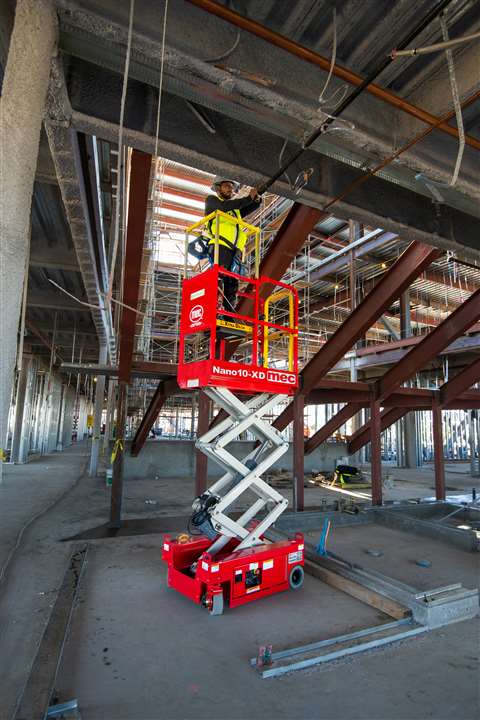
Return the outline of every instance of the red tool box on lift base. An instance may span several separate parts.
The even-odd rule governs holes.
[[[303,586],[304,570],[304,540],[302,534],[297,533],[294,539],[259,545],[236,551],[235,547],[241,542],[237,539],[232,539],[224,549],[213,558],[206,552],[213,541],[203,535],[184,543],[165,535],[163,544],[162,559],[168,563],[168,586],[177,590],[197,603],[205,606],[211,614],[221,614],[225,602],[232,608],[289,588],[295,590]],[[191,569],[196,562],[196,571]]]

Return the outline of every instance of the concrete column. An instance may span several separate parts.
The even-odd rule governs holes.
[[[49,79],[51,58],[55,50],[57,31],[56,14],[51,0],[17,0],[15,20],[11,37],[0,102],[0,236],[2,240],[0,247],[0,334],[2,345],[0,356],[0,451],[5,445],[9,407],[13,382],[17,342],[17,336],[27,255],[32,196],[41,128]]]
[[[24,358],[18,381],[15,408],[15,414],[12,443],[10,458],[11,462],[26,462],[20,458],[20,450],[22,435],[24,427],[25,412],[26,406],[27,388],[31,365],[31,358]]]
[[[418,466],[417,453],[417,426],[415,412],[412,411],[407,413],[402,420],[404,433],[404,447],[405,467],[410,468],[414,468]]]
[[[94,478],[97,474],[99,454],[100,450],[101,428],[101,422],[104,404],[105,378],[107,377],[103,374],[97,377],[94,408],[93,433],[92,438],[90,464],[89,469],[89,476]],[[99,366],[105,365],[107,360],[107,346],[101,346],[99,353]]]
[[[23,418],[23,423],[20,441],[18,457],[18,462],[24,463],[27,462],[30,449],[32,434],[33,436],[34,409],[35,393],[37,385],[37,370],[38,366],[36,361],[32,358],[27,379],[27,385],[24,409]]]

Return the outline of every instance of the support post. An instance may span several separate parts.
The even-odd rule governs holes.
[[[2,107],[0,130],[0,157],[2,161],[2,171],[0,175],[0,278],[0,333],[2,348],[0,355],[0,458],[5,447],[9,409],[13,383],[18,330],[28,249],[32,195],[36,170],[41,127],[50,73],[50,62],[55,48],[57,32],[55,8],[50,0],[17,0],[15,18],[3,80],[1,103]]]
[[[409,289],[400,295],[400,316],[401,334],[401,338],[404,339],[410,337],[412,333],[411,330],[411,317],[410,298]]]
[[[442,427],[442,408],[437,398],[435,398],[432,405],[433,438],[434,448],[435,487],[436,499],[439,501],[445,501],[445,482],[444,459],[443,434]]]
[[[195,428],[195,424],[196,402],[196,396],[192,393],[191,400],[191,420],[190,435],[193,440]]]
[[[380,403],[376,400],[372,400],[370,404],[370,430],[371,436],[370,440],[371,462],[372,498],[372,505],[382,506],[382,478],[381,455],[381,428]]]
[[[293,415],[294,413],[293,425],[293,503],[295,511],[304,511],[304,449],[305,445],[304,434],[304,405],[305,399],[303,394],[297,393],[293,400]]]
[[[106,419],[103,443],[103,452],[108,454],[113,422],[115,395],[116,381],[110,377],[108,381],[108,389],[107,402]]]
[[[95,395],[94,416],[89,472],[89,476],[94,478],[97,474],[100,446],[101,436],[100,438],[102,412],[103,414],[105,382],[105,373],[97,376]],[[99,365],[105,365],[107,358],[107,345],[101,345],[99,353]]]
[[[109,524],[111,528],[120,528],[121,524],[121,516],[123,485],[123,463],[125,436],[125,426],[127,414],[128,390],[128,383],[120,381],[118,388],[116,435],[114,446],[114,459],[113,464],[110,515],[110,522]]]
[[[10,458],[11,462],[18,463],[25,462],[25,459],[21,457],[20,449],[24,424],[27,389],[27,383],[30,371],[31,363],[31,359],[24,356],[21,370],[19,374],[15,407],[15,415],[11,451]]]
[[[67,385],[63,382],[61,386],[60,404],[59,417],[58,422],[57,433],[56,448],[57,452],[63,451],[63,434],[65,415],[65,410],[67,390]]]
[[[414,468],[418,466],[417,453],[417,426],[415,412],[412,410],[406,414],[403,420],[404,426],[405,454],[405,468]]]
[[[469,441],[470,463],[470,471],[471,477],[477,477],[477,466],[476,457],[475,450],[476,452],[475,431],[475,411],[470,411],[468,414],[468,425]]]
[[[195,496],[197,497],[207,490],[207,481],[208,459],[201,451],[196,450],[195,457],[196,457],[195,476]],[[209,429],[210,401],[205,392],[200,389],[198,401],[198,410],[197,439]]]

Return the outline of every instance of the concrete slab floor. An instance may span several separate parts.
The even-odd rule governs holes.
[[[0,574],[22,528],[47,509],[73,487],[83,473],[86,465],[88,447],[86,441],[71,446],[61,453],[54,453],[39,457],[26,464],[14,465],[4,464],[3,469],[3,480],[0,484]]]
[[[248,659],[262,641],[271,640],[276,644],[304,642],[318,636],[333,634],[379,620],[373,610],[308,578],[301,599],[286,594],[233,611],[220,618],[211,618],[198,607],[164,589],[164,569],[159,560],[159,535],[99,541],[98,561],[93,553],[86,591],[71,633],[80,632],[78,643],[70,643],[61,676],[61,692],[88,701],[85,717],[94,719],[207,717],[211,718],[276,717],[447,717],[449,713],[461,718],[474,717],[478,702],[476,681],[472,665],[478,644],[478,621],[467,622],[413,643],[353,662],[354,672],[347,696],[344,690],[346,672],[350,679],[350,666],[334,672],[317,670],[302,675],[272,681],[259,680],[248,666]],[[88,458],[87,442],[23,466],[8,467],[8,478],[0,488],[0,545],[5,559],[22,528],[28,523],[0,588],[0,720],[11,719],[25,683],[73,547],[62,540],[107,522],[110,492],[102,478],[89,478],[82,473]],[[124,518],[178,517],[189,512],[194,481],[171,480],[126,481],[124,497]],[[93,655],[100,645],[115,648],[114,660],[119,658],[118,679],[94,672]],[[101,637],[106,628],[115,634],[109,646]],[[319,491],[307,489],[307,493],[318,506]],[[355,556],[347,541],[340,554]],[[462,566],[456,554],[448,567]],[[114,662],[100,666],[113,673]],[[438,544],[446,558],[450,549]],[[376,710],[377,694],[384,698]],[[445,690],[454,686],[457,694]]]
[[[367,569],[371,569],[422,590],[426,590],[459,582],[467,588],[478,588],[480,583],[480,560],[479,553],[469,553],[432,539],[404,532],[373,523],[347,526],[335,526],[331,528],[328,538],[328,549],[340,556]],[[304,533],[307,543],[318,544],[321,528]],[[427,559],[432,563],[431,567],[419,567],[415,561]],[[368,554],[367,550],[381,551],[383,555],[379,558]]]
[[[78,698],[83,720],[225,719],[322,718],[456,718],[468,720],[478,717],[479,701],[476,669],[478,620],[461,623],[387,649],[380,650],[325,669],[317,668],[270,680],[261,680],[247,663],[262,643],[270,642],[278,649],[332,636],[370,624],[378,624],[385,616],[344,594],[309,577],[300,593],[287,592],[213,617],[166,586],[166,572],[159,558],[158,538],[146,537],[97,541],[89,560],[57,683],[58,699]]]

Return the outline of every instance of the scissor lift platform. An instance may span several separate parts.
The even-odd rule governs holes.
[[[225,600],[232,607],[291,588],[295,590],[303,586],[303,536],[297,533],[292,540],[272,543],[265,539],[265,533],[287,507],[288,501],[260,477],[288,451],[288,443],[264,416],[270,414],[283,397],[294,395],[298,386],[298,296],[295,288],[267,277],[246,278],[214,264],[211,268],[183,280],[178,369],[178,385],[184,389],[201,388],[210,399],[225,412],[226,417],[197,439],[196,447],[224,469],[225,474],[194,501],[190,530],[196,537],[164,538],[162,557],[168,563],[168,584],[197,603],[204,605],[212,614],[222,614]],[[226,275],[247,285],[239,294],[246,311],[242,314],[225,309],[220,288]],[[244,459],[239,459],[226,447],[247,430],[259,441],[256,446]],[[252,505],[237,518],[232,517],[232,506],[246,490],[256,497]],[[271,347],[278,341],[281,348],[272,359]]]

